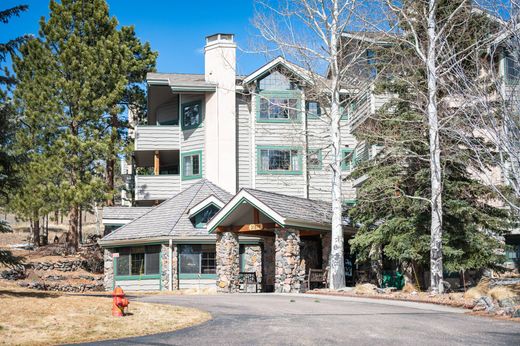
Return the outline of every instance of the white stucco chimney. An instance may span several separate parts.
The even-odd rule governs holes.
[[[235,89],[236,71],[236,47],[233,34],[224,34],[220,33],[206,37],[205,54],[205,76],[206,82],[216,84],[216,92],[206,94],[206,129],[205,133],[206,139],[205,161],[206,165],[206,178],[233,194],[236,192],[236,97]]]

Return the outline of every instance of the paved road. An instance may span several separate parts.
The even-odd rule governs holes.
[[[213,315],[213,319],[201,325],[170,333],[98,343],[94,345],[282,345],[400,345],[520,345],[520,324],[465,315],[458,309],[423,304],[381,301],[354,298],[314,296],[260,295],[229,295],[197,296],[153,296],[142,298],[142,301],[194,307],[208,311]]]

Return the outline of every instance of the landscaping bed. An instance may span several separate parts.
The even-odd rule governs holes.
[[[89,295],[83,295],[38,291],[21,288],[16,285],[4,282],[0,284],[0,338],[2,344],[33,345],[47,345],[112,339],[144,335],[172,331],[202,323],[212,318],[209,313],[197,309],[130,301],[129,310],[130,315],[123,317],[112,317],[111,312],[112,298]]]
[[[395,300],[442,305],[467,309],[469,313],[481,316],[483,315],[516,321],[520,322],[520,283],[513,282],[511,285],[493,285],[493,281],[485,279],[480,282],[477,286],[470,289],[465,292],[448,293],[433,295],[428,292],[420,292],[411,285],[406,285],[403,290],[399,291],[391,288],[381,289],[371,284],[361,284],[354,287],[349,287],[338,290],[324,289],[315,289],[306,293],[341,296],[360,297],[375,299]]]

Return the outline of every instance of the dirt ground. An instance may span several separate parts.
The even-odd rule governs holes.
[[[172,331],[205,322],[212,317],[209,313],[196,309],[191,308],[135,302],[130,301],[129,310],[129,315],[121,318],[111,316],[111,298],[107,298],[106,294],[94,295],[64,294],[29,290],[20,288],[13,284],[0,282],[0,344],[11,345],[46,345],[111,339]]]

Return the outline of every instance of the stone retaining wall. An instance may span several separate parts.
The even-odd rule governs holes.
[[[282,293],[297,293],[301,292],[305,273],[305,261],[300,259],[300,238],[299,231],[291,229],[277,229],[275,232],[275,257],[276,263],[275,286],[275,292]]]
[[[223,232],[221,233],[217,233],[216,247],[217,273],[217,291],[230,293],[237,292],[239,287],[238,275],[240,270],[239,265],[239,247],[238,234],[231,232]]]

